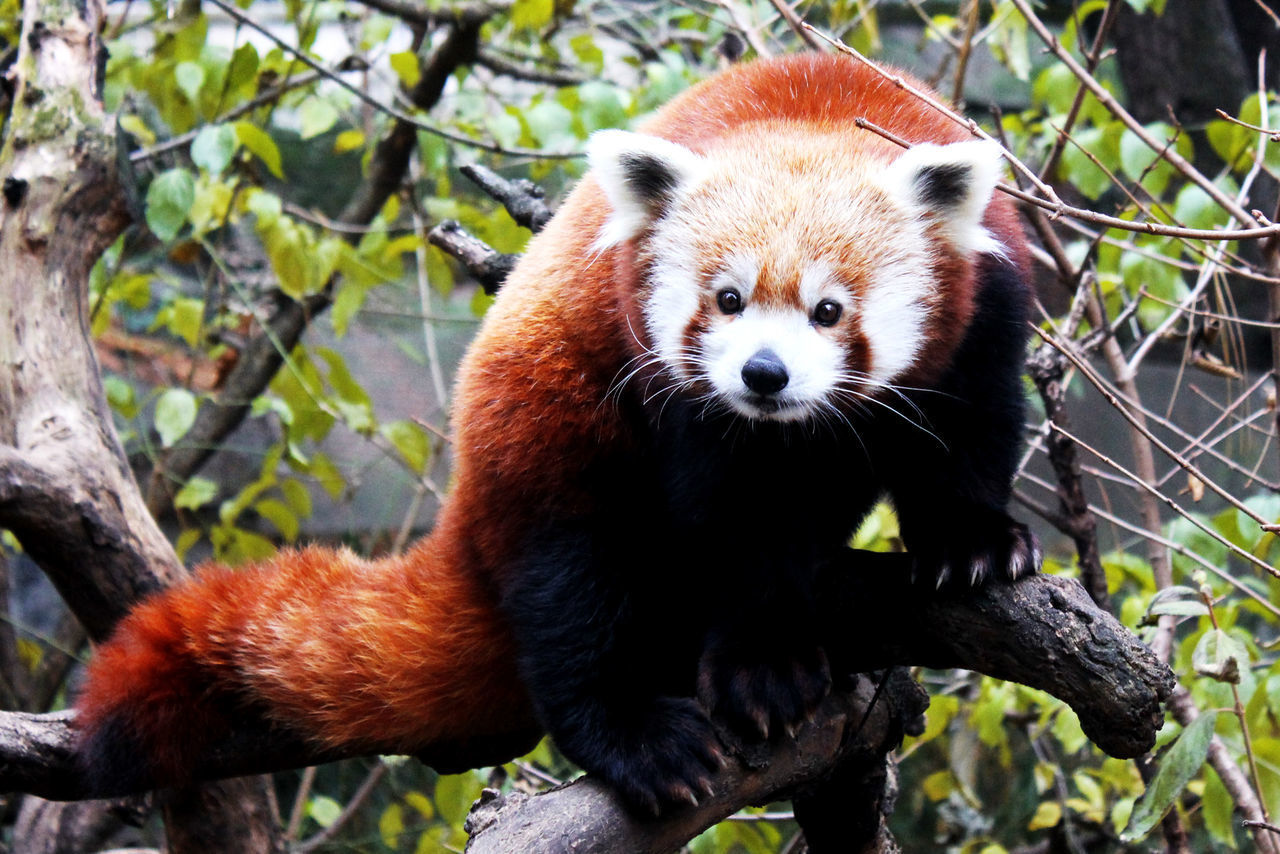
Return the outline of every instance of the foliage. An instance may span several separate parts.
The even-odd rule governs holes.
[[[375,3],[291,0],[279,6],[242,0],[236,5],[275,39],[211,4],[124,4],[110,22],[105,97],[132,152],[138,224],[99,260],[92,277],[92,323],[107,370],[106,390],[132,457],[152,476],[152,506],[173,521],[180,555],[240,564],[305,537],[361,538],[364,551],[401,548],[409,531],[428,525],[444,469],[448,373],[487,300],[425,232],[451,218],[500,252],[519,252],[529,233],[460,175],[462,165],[485,162],[558,193],[582,173],[574,153],[594,129],[629,125],[719,64],[718,48],[732,34],[753,50],[797,50],[799,37],[765,4],[555,2],[524,0],[486,14],[475,59],[457,66],[443,97],[418,111],[414,168],[367,222],[344,221],[347,206],[363,188],[408,94],[430,73],[444,23],[398,20]],[[1046,694],[972,674],[921,672],[933,698],[924,733],[904,744],[895,830],[906,849],[996,854],[1052,836],[1081,851],[1140,850],[1158,843],[1161,817],[1171,812],[1188,829],[1194,850],[1248,849],[1252,841],[1234,818],[1246,787],[1273,816],[1280,808],[1280,658],[1273,652],[1280,618],[1276,531],[1280,508],[1272,475],[1275,396],[1259,377],[1257,323],[1277,267],[1255,240],[1211,240],[1177,231],[1253,226],[1243,201],[1280,169],[1280,148],[1264,129],[1280,127],[1280,105],[1271,91],[1251,95],[1199,128],[1127,119],[1115,66],[1087,49],[1105,0],[1078,3],[1054,31],[1087,73],[1042,50],[1025,2],[942,3],[917,32],[942,89],[970,47],[993,59],[984,74],[1007,108],[983,122],[1019,158],[1056,189],[1044,213],[1051,236],[1041,332],[1065,360],[1067,406],[1082,429],[1102,412],[1129,445],[1081,453],[1111,606],[1130,627],[1165,649],[1196,717],[1170,715],[1153,769],[1104,757],[1088,743],[1070,709]],[[398,758],[328,767],[313,776],[281,775],[279,788],[299,805],[294,831],[345,851],[459,851],[467,808],[485,785],[534,787],[574,772],[546,743],[507,768],[443,777]],[[214,463],[175,476],[167,462],[214,406],[253,336],[266,334],[284,298],[319,306],[305,341],[280,349],[281,369],[250,401],[248,427],[221,439]],[[796,831],[781,804],[714,827],[688,845],[691,852],[785,850]],[[807,9],[812,24],[872,56],[894,49],[878,4],[848,0]],[[1039,409],[1018,494],[1029,511],[1062,523],[1043,439],[1051,429]],[[898,548],[896,522],[888,506],[877,508],[855,540],[861,548]],[[1085,573],[1071,542],[1046,524],[1046,572]],[[14,0],[0,3],[0,43],[13,44],[17,32]],[[1143,457],[1164,471],[1137,476]],[[1212,738],[1225,759],[1207,763]]]

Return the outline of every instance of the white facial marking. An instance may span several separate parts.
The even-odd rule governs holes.
[[[713,293],[729,287],[735,288],[745,301],[749,302],[760,274],[760,264],[758,260],[747,255],[736,255],[730,257],[726,262],[723,269],[713,277],[710,287]]]
[[[650,292],[643,307],[645,325],[654,350],[663,363],[681,378],[688,378],[694,366],[686,359],[684,337],[689,324],[701,309],[697,269],[688,246],[677,241],[670,241],[671,245],[660,252],[651,272],[649,284]]]
[[[998,146],[979,143],[915,146],[884,169],[876,159],[854,160],[820,176],[822,192],[781,191],[778,182],[793,175],[763,159],[746,175],[739,161],[710,151],[705,157],[656,138],[624,134],[593,143],[592,165],[614,211],[595,244],[601,248],[644,234],[639,256],[647,266],[642,320],[655,355],[677,379],[705,381],[715,399],[748,420],[797,421],[811,418],[830,405],[854,366],[867,371],[862,381],[875,387],[891,384],[917,364],[928,336],[938,283],[933,279],[940,253],[1001,252],[1002,248],[981,222],[1000,168]],[[753,392],[743,379],[743,365],[766,349],[786,367],[786,384],[770,395]],[[800,276],[785,300],[756,299],[766,286],[772,296],[778,282],[759,283],[766,256],[770,267]],[[856,324],[868,346],[867,365],[849,365],[844,324]],[[715,294],[730,286],[742,295],[744,309],[728,316],[717,309]],[[828,298],[842,306],[840,318],[832,328],[814,323],[814,309]],[[720,269],[708,277],[707,262],[721,258]],[[703,395],[706,385],[688,393]]]
[[[924,342],[928,306],[927,299],[933,287],[928,258],[907,256],[880,266],[869,283],[861,305],[860,324],[870,349],[870,381],[881,386],[889,383],[913,365]],[[916,239],[923,241],[922,235]]]
[[[839,343],[812,327],[807,310],[764,308],[749,305],[729,322],[717,324],[701,340],[708,378],[718,398],[742,415],[753,419],[787,421],[801,420],[813,414],[837,383],[845,355]],[[787,369],[787,385],[767,400],[748,389],[741,373],[746,362],[762,350],[772,351]]]

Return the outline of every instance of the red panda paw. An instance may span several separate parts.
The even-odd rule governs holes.
[[[619,746],[589,768],[620,794],[627,806],[640,814],[655,817],[683,806],[697,806],[700,801],[714,794],[712,782],[714,774],[724,768],[726,760],[713,726],[699,704],[691,698],[660,697],[642,714],[635,718],[635,727],[631,731],[620,733]]]
[[[977,588],[992,580],[1011,582],[1033,574],[1039,570],[1042,557],[1038,541],[1027,526],[998,511],[983,511],[972,514],[959,514],[961,521],[934,532],[929,543],[922,545],[908,544],[908,551],[914,555],[912,578],[914,583],[938,590],[949,589],[960,590]]]
[[[817,643],[794,637],[785,638],[773,635],[764,639],[757,637],[750,643],[712,642],[699,665],[699,695],[715,719],[729,728],[732,733],[748,742],[759,742],[785,733],[791,737],[799,725],[809,718],[831,689],[832,679],[826,654]]]

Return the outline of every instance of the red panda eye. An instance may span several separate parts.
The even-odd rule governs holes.
[[[842,313],[842,307],[839,303],[829,299],[825,299],[818,303],[813,312],[813,321],[819,325],[824,326],[833,326],[839,319]]]
[[[723,313],[729,315],[739,313],[743,307],[743,300],[739,292],[733,288],[724,288],[717,293],[716,298],[718,308]]]

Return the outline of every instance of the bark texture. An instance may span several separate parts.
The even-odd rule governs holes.
[[[0,406],[0,527],[9,528],[46,572],[91,638],[101,639],[137,598],[183,575],[185,571],[151,517],[131,475],[112,422],[89,337],[88,279],[91,266],[129,222],[117,170],[114,124],[103,115],[100,95],[102,3],[33,2],[23,4],[22,38],[12,74],[15,90],[0,159]],[[273,824],[262,822],[261,782],[218,783],[202,796],[210,807],[190,811],[172,825],[172,852],[220,850],[211,840],[236,840],[224,850],[273,851],[277,846],[259,841],[277,834]],[[77,837],[61,850],[87,850],[105,830],[104,805],[31,809],[28,835],[58,840]],[[50,763],[67,745],[28,740],[27,719],[6,719],[0,728]],[[52,724],[65,732],[64,720]]]
[[[1128,759],[1149,750],[1164,719],[1160,710],[1175,686],[1172,672],[1111,615],[1099,609],[1076,581],[1040,575],[962,595],[938,596],[909,585],[908,555],[851,551],[827,570],[825,598],[831,609],[824,617],[833,635],[845,639],[829,652],[837,673],[864,675],[847,678],[793,741],[784,739],[759,747],[731,746],[738,758],[715,782],[717,797],[656,824],[629,817],[609,792],[588,779],[544,796],[489,799],[474,822],[475,851],[523,851],[535,827],[540,851],[666,851],[744,804],[803,794],[838,772],[847,778],[851,769],[882,788],[886,756],[915,725],[924,707],[919,694],[902,687],[901,664],[967,668],[1042,689],[1070,704],[1088,736],[1110,755]],[[129,792],[86,793],[75,763],[71,715],[0,714],[0,787],[66,799]],[[295,736],[248,721],[233,741],[212,750],[198,770],[206,778],[224,777],[319,763],[342,757],[317,751]],[[867,852],[893,850],[880,820],[891,807],[891,799],[877,805],[871,820],[860,822]],[[887,678],[888,689],[876,696],[876,687]]]

